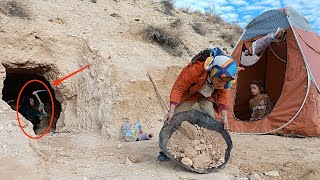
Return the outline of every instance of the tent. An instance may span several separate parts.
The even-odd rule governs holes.
[[[308,136],[320,136],[320,38],[312,28],[304,17],[292,8],[282,8],[284,9],[271,10],[264,12],[251,21],[246,27],[244,32],[239,40],[232,53],[232,57],[246,70],[240,72],[238,76],[236,85],[230,90],[229,110],[228,114],[229,118],[229,129],[234,132],[264,134],[282,134],[286,135],[290,134]],[[251,113],[249,105],[249,101],[252,97],[249,88],[251,80],[259,80],[264,83],[266,91],[274,105],[272,112],[261,120],[249,121]],[[247,66],[242,63],[246,58],[243,54],[245,50],[249,48],[256,39],[260,38],[269,33],[277,31],[278,27],[286,28],[287,32],[286,39],[279,43],[271,43],[256,63]]]

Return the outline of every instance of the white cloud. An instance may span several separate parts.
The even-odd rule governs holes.
[[[243,0],[229,0],[230,4],[232,4],[238,6],[244,6],[248,5],[248,2]]]
[[[228,13],[226,14],[231,13],[236,13],[235,8],[232,6],[216,6],[215,9],[216,13],[222,15]]]
[[[246,21],[251,21],[254,17],[251,15],[246,15],[241,18]]]
[[[238,23],[239,21],[239,15],[237,14],[231,13],[227,13],[229,14],[223,14],[220,16],[224,18],[222,19],[224,19],[228,22],[234,23]]]
[[[281,7],[281,1],[269,0],[262,0],[264,1],[260,1],[254,4],[256,6],[257,4],[257,6],[261,5],[270,6],[278,8]]]
[[[269,7],[265,6],[257,6],[249,5],[251,6],[240,7],[239,10],[241,12],[247,12],[259,10],[263,10]]]

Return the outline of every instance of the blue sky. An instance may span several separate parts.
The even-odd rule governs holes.
[[[278,0],[250,0],[246,1],[242,0],[175,0],[175,4],[176,8],[189,8],[191,11],[196,10],[200,10],[202,13],[210,9],[215,10],[213,11],[222,16],[227,22],[235,22],[241,26],[241,27],[245,27],[251,20],[260,14],[268,10],[273,9],[277,9],[289,6],[296,10],[306,18],[319,35],[320,33],[320,0]]]

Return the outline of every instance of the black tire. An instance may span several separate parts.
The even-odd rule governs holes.
[[[175,114],[169,124],[165,124],[162,128],[159,135],[159,144],[160,148],[165,155],[170,159],[181,166],[188,170],[203,174],[215,172],[225,167],[226,164],[230,158],[231,149],[233,147],[231,138],[228,132],[226,131],[221,123],[215,120],[210,116],[206,114],[196,110],[189,110],[191,111],[180,112]],[[169,152],[166,146],[171,136],[177,129],[183,121],[187,121],[192,124],[196,124],[204,128],[215,131],[221,134],[225,140],[227,145],[227,149],[225,151],[225,162],[219,166],[206,169],[196,169],[192,167],[185,165],[178,160],[173,157]]]

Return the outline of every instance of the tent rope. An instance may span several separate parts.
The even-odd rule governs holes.
[[[276,57],[277,58],[281,61],[285,63],[287,63],[287,61],[283,59],[276,54],[271,47],[270,45],[269,48],[271,51]]]

